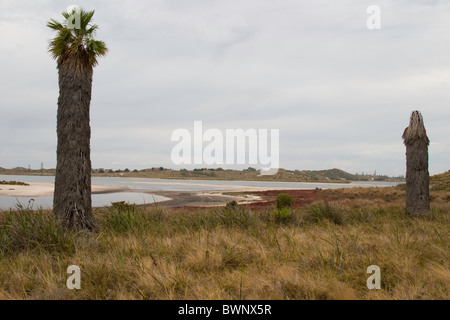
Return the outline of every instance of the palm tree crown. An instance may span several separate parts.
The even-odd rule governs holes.
[[[103,41],[95,40],[94,38],[96,30],[99,28],[98,25],[90,24],[95,11],[85,11],[81,9],[78,10],[74,9],[71,13],[67,12],[62,12],[63,17],[65,18],[62,23],[52,18],[47,24],[48,27],[58,32],[55,38],[50,41],[49,51],[54,59],[60,64],[66,59],[72,56],[83,55],[87,55],[89,65],[93,67],[98,64],[97,57],[105,55],[107,53],[108,49]],[[74,28],[69,26],[69,20],[76,14],[79,19],[79,28]]]

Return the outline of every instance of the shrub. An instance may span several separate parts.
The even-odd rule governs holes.
[[[236,209],[238,207],[238,203],[234,200],[233,201],[227,202],[226,205],[226,209]]]
[[[29,186],[29,184],[24,182],[16,181],[8,181],[2,180],[4,181],[0,181],[0,185],[16,185]]]
[[[293,218],[293,215],[291,209],[287,207],[283,207],[285,208],[278,209],[273,211],[272,214],[273,219],[278,223],[286,223],[290,222]]]
[[[294,200],[292,196],[286,193],[281,193],[277,195],[276,205],[277,209],[290,208],[292,207],[295,201]]]

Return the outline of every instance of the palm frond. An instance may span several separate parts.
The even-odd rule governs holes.
[[[97,30],[98,28],[99,30],[99,26],[97,25],[92,25],[91,27],[86,30],[86,34],[90,35],[94,35]]]
[[[98,64],[97,59],[97,57],[104,56],[108,51],[106,44],[102,41],[90,39],[85,40],[85,47],[87,52],[89,56],[90,62],[91,65],[95,66]]]
[[[93,10],[89,12],[81,11],[81,29],[86,30],[87,27],[89,23],[90,23],[93,16],[95,12],[95,10]]]
[[[47,23],[47,27],[51,28],[51,29],[59,31],[59,30],[63,29],[63,25],[58,21],[54,19],[52,19]]]
[[[49,43],[49,51],[54,59],[60,62],[67,56],[78,54],[80,50],[85,52],[89,58],[89,63],[92,67],[98,65],[97,58],[100,56],[104,56],[108,51],[106,44],[102,41],[94,40],[94,36],[99,27],[100,26],[91,23],[95,10],[89,11],[85,11],[81,9],[78,11],[74,9],[72,12],[62,12],[63,19],[62,23],[52,18],[47,24],[48,27],[57,32],[57,35]],[[79,28],[73,26],[75,23]],[[74,19],[80,19],[77,21]]]

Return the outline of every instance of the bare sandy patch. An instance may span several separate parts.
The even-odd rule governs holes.
[[[28,197],[52,196],[54,191],[54,183],[48,182],[26,182],[30,185],[25,186],[21,185],[0,185],[0,196]],[[112,186],[92,185],[92,193],[107,193],[124,191],[126,189]]]

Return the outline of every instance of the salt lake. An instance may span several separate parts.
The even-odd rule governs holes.
[[[360,187],[383,187],[394,186],[398,184],[397,182],[390,182],[362,181],[338,184],[334,183],[285,182],[259,181],[233,181],[211,180],[185,180],[109,177],[92,177],[92,185],[109,186],[124,188],[123,192],[92,194],[92,206],[97,207],[109,205],[113,202],[124,201],[128,203],[145,204],[168,200],[168,198],[158,195],[151,194],[152,192],[163,191],[233,191],[246,190],[248,191],[266,189],[313,189],[317,188],[326,189]],[[52,207],[53,196],[31,197],[26,197],[0,196],[0,210],[6,210],[10,208],[15,208],[18,203],[25,207],[29,205],[35,208],[41,208],[46,209]],[[0,175],[0,181],[43,182],[50,183],[54,183],[54,176]]]

